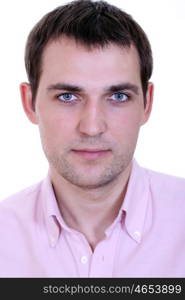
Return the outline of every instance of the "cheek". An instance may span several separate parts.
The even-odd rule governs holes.
[[[73,126],[72,121],[69,117],[67,118],[66,118],[60,114],[54,114],[50,113],[48,114],[44,114],[40,115],[39,122],[39,128],[42,142],[43,146],[52,149],[50,148],[61,147],[64,143],[64,145],[69,142],[72,135],[72,131]]]
[[[141,117],[139,112],[137,110],[129,112],[125,111],[116,115],[113,119],[112,117],[112,124],[111,128],[112,132],[113,135],[118,137],[124,141],[124,139],[130,140],[128,139],[136,138],[138,134],[138,132],[140,128],[140,123]]]

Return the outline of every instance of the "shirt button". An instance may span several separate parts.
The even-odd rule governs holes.
[[[136,237],[140,237],[140,235],[141,235],[139,231],[135,231],[134,234]]]
[[[85,256],[82,256],[81,258],[81,262],[82,264],[86,264],[88,260],[89,259]]]
[[[52,247],[53,246],[55,245],[55,241],[56,241],[54,237],[51,237],[50,239]]]

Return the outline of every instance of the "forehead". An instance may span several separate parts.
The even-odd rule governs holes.
[[[131,77],[136,80],[140,79],[140,72],[139,57],[136,48],[132,45],[129,47],[124,47],[111,43],[104,47],[94,47],[89,48],[71,38],[63,37],[57,40],[51,41],[47,45],[43,53],[42,64],[42,77],[53,77],[57,80],[62,76],[68,77],[75,76],[88,78],[91,76],[95,81],[98,77],[102,79],[124,76]]]

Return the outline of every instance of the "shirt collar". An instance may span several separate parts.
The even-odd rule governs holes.
[[[149,185],[148,180],[147,171],[139,166],[134,159],[132,163],[132,168],[129,180],[125,197],[121,208],[117,220],[122,220],[123,227],[125,223],[126,229],[128,233],[136,242],[140,243],[143,233],[145,220],[149,195]],[[41,188],[41,196],[43,200],[44,214],[44,219],[48,234],[50,246],[54,247],[55,246],[59,238],[62,227],[68,231],[70,231],[70,229],[66,224],[63,219],[60,212],[54,192],[50,177],[48,172],[48,175],[43,182]],[[125,221],[123,223],[123,218]]]
[[[41,195],[43,202],[44,216],[44,220],[48,235],[50,245],[53,247],[57,245],[56,244],[59,238],[61,230],[61,227],[60,222],[61,216],[57,202],[54,192],[52,184],[50,179],[49,172],[47,176],[45,179],[42,184],[41,191]]]
[[[150,197],[149,182],[148,174],[146,169],[140,167],[137,162],[133,159],[131,173],[128,184],[126,193],[121,210],[125,215],[125,226],[128,233],[138,244],[141,240],[144,232],[144,224],[145,224],[148,207],[149,197]]]

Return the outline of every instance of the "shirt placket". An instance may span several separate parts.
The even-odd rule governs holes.
[[[98,244],[92,256],[90,268],[89,273],[89,277],[113,277],[113,273],[115,264],[119,264],[119,263],[116,258],[116,253],[120,250],[116,248],[119,246],[118,240],[119,242],[119,237],[122,229],[121,228],[121,223],[119,222],[108,236]]]
[[[71,251],[72,256],[77,272],[76,276],[79,277],[87,277],[89,276],[90,260],[91,262],[92,251],[84,235],[80,233],[75,231],[71,231],[66,233],[66,238]]]

